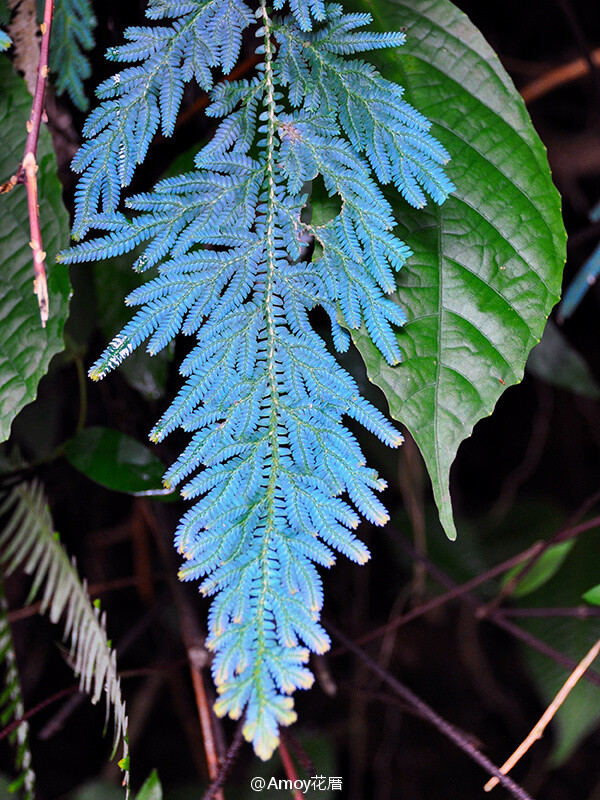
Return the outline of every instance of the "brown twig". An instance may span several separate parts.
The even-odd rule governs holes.
[[[90,598],[97,598],[107,593],[138,585],[147,580],[147,576],[127,576],[88,585],[87,591]],[[8,614],[8,620],[12,624],[31,617],[40,614],[42,606],[42,601],[37,601],[22,608],[11,610]],[[161,581],[165,580],[165,575],[161,573],[153,573],[150,577],[155,581]]]
[[[289,729],[281,728],[279,732],[281,739],[294,756],[301,767],[310,777],[314,777],[317,771],[313,761],[300,742]]]
[[[210,780],[215,781],[219,773],[219,762],[214,739],[212,723],[212,709],[207,697],[202,670],[206,663],[205,656],[202,664],[197,663],[196,647],[186,642],[186,646],[190,671],[203,737],[205,752]],[[220,790],[217,797],[222,797]]]
[[[516,617],[531,618],[535,617],[550,618],[560,617],[558,618],[573,617],[579,619],[586,619],[600,616],[600,608],[589,606],[578,606],[574,607],[561,607],[503,608],[498,610],[497,614],[507,617]]]
[[[560,66],[550,70],[527,84],[519,91],[526,104],[530,104],[565,84],[579,79],[589,74],[589,63],[586,58],[580,57]],[[600,47],[589,53],[595,65],[600,66]]]
[[[501,610],[495,610],[490,614],[485,614],[484,618],[548,657],[571,672],[578,665],[575,661],[504,617]],[[398,535],[396,541],[412,558],[418,558],[422,559],[431,575],[441,584],[449,589],[460,588],[448,575],[423,554],[417,553],[407,540]],[[487,609],[473,593],[463,591],[460,595],[462,599],[474,609],[479,618],[479,612]],[[587,681],[600,687],[600,674],[589,669],[584,676]],[[574,532],[584,528],[585,522],[580,525],[563,532],[558,536],[568,538],[567,534],[575,535]]]
[[[49,317],[49,302],[45,264],[46,254],[43,249],[39,212],[37,184],[37,176],[38,168],[36,158],[39,134],[43,111],[46,83],[49,72],[48,59],[54,0],[45,0],[44,17],[41,27],[42,36],[40,56],[38,67],[34,97],[30,116],[27,126],[28,133],[22,162],[17,171],[0,189],[0,193],[9,191],[18,183],[25,184],[27,197],[30,227],[30,246],[33,252],[34,278],[34,293],[37,297],[42,327],[45,327]]]
[[[14,720],[0,732],[0,742],[17,729],[23,722],[27,721],[51,704],[63,698],[78,693],[80,688],[76,685],[74,685],[61,690],[48,698],[39,703],[34,707],[26,712],[18,719]]]
[[[571,518],[567,524],[548,540],[536,542],[526,550],[504,561],[483,573],[464,583],[459,585],[452,581],[439,570],[422,554],[409,547],[403,538],[399,542],[410,550],[411,557],[431,566],[430,570],[439,581],[448,588],[446,592],[428,601],[390,621],[356,640],[356,644],[364,644],[380,637],[455,599],[460,599],[464,596],[468,603],[477,605],[477,618],[491,618],[498,625],[519,638],[526,638],[530,645],[552,658],[566,668],[572,669],[574,663],[533,636],[530,640],[529,634],[502,617],[509,616],[520,616],[519,612],[515,610],[498,609],[496,601],[486,605],[477,600],[471,593],[473,589],[517,566],[524,563],[524,568],[507,585],[512,589],[530,570],[549,546],[571,539],[600,525],[600,517],[596,517],[576,525],[577,519],[598,501],[599,494],[594,494]],[[595,613],[583,612],[579,608],[571,611],[563,609],[560,615],[557,610],[556,616],[595,616]],[[331,651],[329,657],[337,657],[345,652],[345,647],[338,647]],[[600,686],[600,677],[593,673],[588,680]],[[540,615],[535,610],[531,616]]]
[[[171,549],[166,546],[160,527],[147,502],[139,499],[140,509],[150,530],[154,537],[161,556],[167,567],[167,580],[175,601],[180,621],[182,636],[186,650],[202,734],[209,777],[214,784],[219,774],[219,755],[214,727],[215,716],[207,696],[204,680],[203,671],[208,662],[208,654],[204,646],[204,638],[197,622],[195,615],[181,586],[175,576]],[[218,787],[213,795],[218,800],[223,800],[223,791]]]
[[[589,69],[589,73],[593,89],[596,95],[596,103],[600,102],[600,70],[594,61],[591,54],[591,48],[586,34],[572,6],[570,0],[555,0],[561,9],[568,23],[581,54],[587,63]]]
[[[459,599],[462,595],[504,573],[510,569],[527,560],[537,553],[538,549],[542,543],[540,542],[535,544],[527,550],[501,563],[461,585],[456,585],[444,593],[428,601],[390,621],[356,640],[356,644],[362,645],[404,625],[427,613],[440,607],[453,599]],[[329,657],[338,656],[345,652],[345,648],[341,647],[330,652]]]
[[[417,719],[426,720],[422,713],[415,707],[402,698],[390,693],[386,691],[378,691],[360,686],[353,683],[344,683],[339,686],[350,696],[356,693],[361,695],[370,701],[383,704],[387,709],[393,707],[403,714],[409,715]],[[473,734],[455,726],[456,729],[470,742],[479,749],[483,748],[483,743],[478,737]]]
[[[288,780],[290,780],[292,784],[292,795],[295,800],[304,800],[304,795],[300,789],[296,788],[296,784],[299,783],[298,775],[295,766],[287,748],[283,740],[280,740],[279,748],[279,752]]]
[[[579,534],[598,527],[600,523],[600,517],[595,517],[583,523],[577,525],[573,524],[579,517],[577,512],[570,522],[547,540],[538,543],[536,551],[510,579],[492,601],[478,611],[479,618],[484,618],[498,609],[503,601],[512,594],[517,587],[531,571],[546,551],[554,545],[576,538]]]
[[[232,769],[243,742],[243,728],[245,720],[245,713],[241,718],[238,724],[231,744],[222,760],[217,777],[213,781],[205,794],[203,795],[202,800],[214,800],[218,791],[222,788]]]
[[[600,651],[600,638],[593,646],[569,676],[553,700],[527,737],[500,768],[501,774],[506,774],[512,768],[537,740],[541,738],[545,729],[557,712],[569,694],[597,656]],[[488,793],[498,784],[499,779],[496,775],[485,784],[484,789]]]
[[[532,800],[531,796],[520,786],[506,776],[484,755],[456,728],[442,717],[420,698],[383,668],[351,640],[327,622],[328,629],[345,647],[356,655],[364,664],[399,696],[415,708],[417,712],[446,737],[456,745],[488,773],[498,778],[499,782],[518,800]]]

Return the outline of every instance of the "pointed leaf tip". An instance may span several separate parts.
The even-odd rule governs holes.
[[[441,207],[433,204],[421,210],[412,209],[398,194],[388,191],[398,224],[396,233],[414,253],[396,276],[398,300],[409,320],[396,334],[404,362],[391,367],[362,331],[350,332],[366,364],[369,378],[384,391],[393,417],[408,427],[425,459],[443,526],[450,540],[456,538],[449,489],[449,472],[461,442],[470,436],[477,421],[490,415],[503,390],[521,380],[528,352],[540,338],[549,313],[559,298],[566,243],[559,195],[553,185],[544,147],[536,134],[520,96],[492,50],[466,16],[446,0],[349,0],[351,10],[370,11],[381,28],[408,27],[408,42],[401,50],[378,53],[372,59],[386,77],[406,87],[406,99],[433,122],[432,131],[451,155],[450,170],[458,187]]]

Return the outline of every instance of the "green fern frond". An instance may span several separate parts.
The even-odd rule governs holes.
[[[105,615],[90,601],[85,583],[79,576],[74,561],[70,560],[54,530],[53,523],[41,485],[35,481],[30,484],[21,484],[12,489],[0,507],[0,515],[11,514],[6,526],[0,534],[1,561],[5,566],[7,575],[20,567],[33,578],[30,600],[43,588],[40,611],[47,613],[54,624],[64,617],[64,637],[70,641],[72,666],[80,681],[80,688],[90,695],[94,704],[105,692],[108,714],[112,706],[114,717],[114,750],[123,740],[124,785],[129,785],[127,729],[128,720],[116,668],[116,653],[111,648],[106,636]]]
[[[29,745],[29,724],[23,719],[24,713],[24,708],[18,671],[15,656],[11,630],[8,618],[8,609],[2,580],[0,578],[0,659],[5,665],[4,687],[0,695],[0,721],[3,727],[7,726],[17,720],[22,720],[9,737],[11,743],[15,748],[15,766],[18,772],[18,776],[9,787],[11,792],[22,790],[22,800],[34,800],[35,794],[35,774],[31,765],[32,760]]]

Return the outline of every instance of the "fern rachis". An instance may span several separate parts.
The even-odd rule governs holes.
[[[366,464],[356,441],[341,422],[346,414],[395,447],[402,439],[378,411],[361,398],[353,380],[340,368],[310,324],[308,312],[320,304],[330,316],[336,348],[346,349],[349,339],[337,320],[340,311],[348,328],[364,325],[390,364],[401,360],[393,325],[404,322],[404,312],[387,296],[409,251],[393,234],[393,213],[378,183],[394,183],[412,205],[424,205],[426,191],[439,203],[452,188],[441,167],[448,155],[429,133],[429,123],[403,100],[401,88],[383,79],[369,63],[344,57],[366,50],[402,44],[403,35],[356,31],[371,21],[367,14],[344,14],[339,5],[290,3],[292,15],[274,17],[263,0],[256,13],[261,61],[256,78],[215,85],[207,114],[222,117],[212,141],[196,155],[196,172],[160,182],[153,191],[129,199],[130,219],[117,210],[121,189],[128,184],[161,118],[164,133],[171,133],[185,82],[194,77],[208,89],[214,67],[233,68],[242,31],[252,20],[250,9],[238,0],[150,0],[149,18],[176,17],[172,26],[129,29],[128,44],[111,52],[113,57],[140,61],[100,87],[105,103],[90,116],[86,129],[89,140],[74,163],[83,174],[77,196],[76,231],[81,236],[93,227],[107,234],[75,246],[63,256],[68,262],[105,258],[147,242],[136,268],[159,264],[159,276],[133,292],[127,302],[142,307],[91,370],[92,377],[101,378],[147,337],[149,352],[161,350],[180,330],[198,341],[180,368],[187,382],[151,433],[157,442],[178,426],[193,434],[189,445],[165,475],[172,486],[187,481],[182,495],[199,500],[182,518],[175,541],[187,560],[182,578],[203,578],[202,593],[215,595],[209,617],[209,647],[214,651],[213,673],[219,694],[216,711],[237,718],[246,710],[244,733],[260,756],[267,759],[278,742],[278,727],[294,721],[292,691],[312,685],[308,651],[324,652],[330,643],[318,620],[323,601],[321,581],[315,565],[331,566],[336,549],[362,564],[369,554],[353,533],[362,514],[376,524],[385,524],[388,515],[375,494],[385,485]],[[322,225],[305,222],[306,187],[318,174],[341,203],[339,214]],[[320,254],[309,264],[305,256],[307,235],[320,243]]]

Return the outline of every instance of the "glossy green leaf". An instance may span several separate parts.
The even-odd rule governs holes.
[[[600,583],[584,593],[581,598],[592,605],[600,605]]]
[[[50,300],[50,317],[45,329],[41,327],[38,305],[33,292],[33,267],[26,194],[23,186],[18,186],[9,193],[0,195],[0,342],[0,442],[8,438],[13,419],[24,406],[35,399],[39,382],[46,372],[51,358],[64,348],[62,333],[67,314],[70,291],[67,267],[55,264],[55,254],[69,242],[68,215],[62,203],[61,188],[49,133],[42,125],[38,150],[38,185],[41,229],[44,248],[47,254],[48,285]],[[3,141],[0,150],[0,184],[16,172],[23,155],[32,100],[22,79],[16,75],[9,61],[3,56],[0,60],[0,127]]]
[[[153,770],[145,782],[136,796],[136,800],[163,800],[163,790],[156,770]]]
[[[527,363],[527,372],[553,385],[581,395],[596,399],[600,397],[600,388],[583,357],[574,349],[556,324],[549,319],[540,343],[534,347],[529,356]]]
[[[477,421],[490,414],[504,388],[521,380],[529,351],[540,340],[548,314],[558,299],[565,256],[565,237],[558,194],[552,183],[544,148],[534,130],[523,103],[494,52],[464,14],[446,0],[352,0],[353,9],[370,12],[381,29],[406,29],[408,43],[397,50],[384,52],[373,59],[384,75],[406,87],[406,99],[433,121],[432,133],[441,140],[453,158],[446,169],[457,189],[441,208],[432,203],[424,210],[413,210],[397,195],[390,194],[398,222],[397,234],[410,246],[414,254],[397,276],[397,296],[409,319],[397,336],[405,361],[391,368],[363,331],[352,335],[365,361],[370,379],[384,390],[393,416],[409,428],[426,461],[443,526],[450,538],[456,537],[449,490],[449,472],[460,443],[470,435]]]
[[[166,468],[150,449],[133,438],[116,430],[102,427],[89,427],[77,434],[65,444],[65,457],[72,466],[95,482],[109,489],[135,495],[152,496],[173,494],[162,486],[162,478]]]
[[[528,571],[511,592],[512,597],[523,597],[533,592],[545,584],[557,573],[574,544],[574,540],[569,540],[550,547],[544,551],[532,568]],[[510,583],[515,576],[521,572],[523,567],[519,566],[507,573],[503,585]]]

